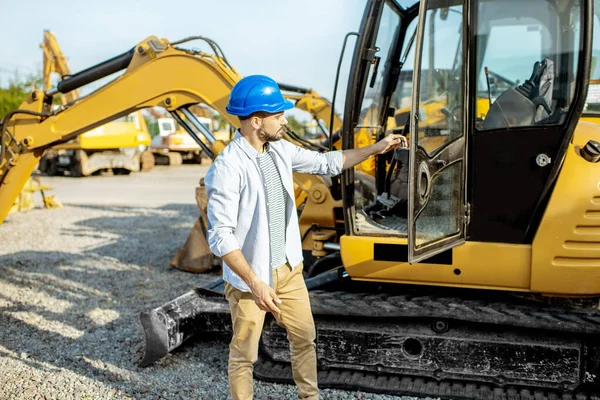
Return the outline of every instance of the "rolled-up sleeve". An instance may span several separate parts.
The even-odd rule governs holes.
[[[205,178],[205,183],[207,191],[208,203],[207,211],[208,217],[208,226],[207,239],[210,249],[216,256],[221,257],[235,250],[240,249],[239,243],[235,235],[235,228],[237,223],[240,193],[240,179],[238,173],[227,164],[216,161],[209,170]]]
[[[291,152],[292,156],[292,169],[294,172],[298,172],[311,174],[335,176],[341,173],[343,169],[343,164],[342,151],[334,151],[322,153],[305,149],[288,142],[287,145],[288,146],[287,150]]]

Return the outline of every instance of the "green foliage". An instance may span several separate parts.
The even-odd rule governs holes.
[[[0,117],[4,116],[8,112],[12,110],[17,109],[30,93],[30,89],[26,84],[12,81],[7,88],[0,88]]]
[[[28,96],[34,88],[39,88],[38,89],[43,87],[43,79],[41,74],[37,75],[32,75],[24,79],[14,79],[10,81],[8,87],[0,87],[0,119],[8,112],[18,108]],[[62,104],[62,94],[56,94],[53,99],[53,104],[58,105]]]
[[[10,81],[8,87],[0,87],[0,119],[8,112],[18,108],[28,96],[34,88],[43,88],[43,79],[41,74],[37,75],[32,75],[24,79],[18,79],[16,78]],[[61,94],[54,96],[53,104],[57,105],[61,104]]]
[[[158,127],[155,119],[145,116],[143,116],[151,138],[154,138],[159,133],[158,131]]]
[[[225,129],[228,123],[227,122],[224,117],[217,113],[216,112],[213,116],[214,124],[214,129],[218,131],[218,130]]]
[[[301,135],[303,134],[304,130],[303,124],[294,117],[295,116],[290,115],[286,115],[286,119],[288,120],[288,124],[292,130]]]

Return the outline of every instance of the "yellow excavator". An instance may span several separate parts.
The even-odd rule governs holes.
[[[76,74],[70,75],[58,83],[57,87],[42,91],[34,91],[21,108],[6,115],[2,151],[3,160],[0,171],[0,192],[2,196],[0,203],[0,222],[4,217],[4,202],[14,197],[14,189],[23,184],[21,179],[29,164],[25,168],[25,162],[34,162],[39,153],[60,145],[99,125],[144,108],[162,107],[169,111],[176,122],[192,136],[208,157],[214,158],[226,144],[216,139],[198,117],[198,104],[204,104],[221,113],[230,125],[237,126],[239,121],[225,113],[224,107],[231,89],[241,77],[230,65],[217,44],[207,38],[195,37],[190,39],[204,40],[213,48],[214,54],[178,48],[183,41],[174,44],[162,39],[150,38],[127,53]],[[48,103],[55,94],[72,92],[82,86],[114,73],[126,68],[123,75],[88,96],[73,99],[60,108],[54,110]],[[165,72],[169,65],[181,65],[189,70],[189,74],[178,81]],[[323,182],[319,177],[298,177],[296,182],[301,189],[310,190],[312,182]],[[190,82],[190,76],[203,76],[202,84]],[[31,115],[37,122],[31,128],[24,126],[31,123]],[[319,224],[317,219],[307,222],[308,226]],[[172,104],[175,99],[183,99],[184,103]],[[145,91],[131,89],[142,86],[147,87]],[[188,88],[178,95],[178,87]],[[153,83],[144,83],[146,78]],[[288,140],[295,140],[288,135]],[[115,102],[116,98],[123,99]]]
[[[306,280],[316,323],[320,386],[427,397],[489,399],[597,399],[600,395],[600,126],[590,123],[600,99],[593,78],[598,78],[591,34],[600,24],[599,1],[509,0],[438,1],[424,0],[407,6],[392,0],[368,0],[350,70],[342,136],[343,149],[354,147],[356,134],[367,133],[378,140],[392,130],[410,136],[410,148],[376,158],[374,193],[363,197],[356,189],[356,170],[346,170],[341,177],[344,229],[338,248],[341,260],[336,267]],[[228,306],[222,294],[222,281],[189,292],[162,306],[141,314],[147,342],[143,366],[159,359],[191,337],[208,337],[231,330]],[[257,378],[279,382],[292,382],[286,333],[272,320],[264,326],[259,359],[253,371]],[[402,105],[393,101],[405,71],[411,71],[410,112],[402,125],[393,118]]]
[[[328,138],[330,135],[330,130],[334,134],[342,129],[342,121],[337,113],[332,113],[332,106],[331,102],[323,97],[312,89],[300,87],[283,83],[278,83],[284,97],[294,102],[295,108],[299,109],[309,114],[317,124],[322,134]],[[338,142],[334,140],[334,146],[341,146]],[[329,126],[330,122],[334,125]]]
[[[598,219],[600,208],[600,128],[582,120],[592,63],[592,32],[599,8],[591,1],[519,0],[423,1],[405,7],[392,0],[368,0],[353,58],[341,136],[343,149],[355,146],[354,135],[363,131],[378,139],[393,129],[410,136],[410,148],[375,159],[375,190],[367,197],[356,190],[356,170],[346,170],[340,177],[344,234],[338,244],[323,240],[323,250],[333,267],[307,279],[316,323],[320,386],[445,398],[596,399],[600,393],[600,233]],[[49,109],[52,92],[35,91],[24,104],[1,120],[0,214],[14,198],[45,147],[72,137],[98,124],[144,107],[165,106],[194,137],[202,130],[190,115],[188,105],[211,101],[222,111],[234,81],[219,77],[208,88],[186,78],[216,68],[193,50],[180,49],[177,43],[150,37],[124,54],[58,83],[57,91],[69,89],[125,68],[127,72],[97,93],[56,114]],[[195,289],[162,306],[141,314],[147,340],[144,366],[156,360],[194,336],[209,336],[230,330],[228,307],[217,283]],[[264,326],[260,357],[254,371],[258,379],[292,382],[285,333],[271,321]],[[404,128],[389,122],[396,112],[391,101],[405,64],[413,66],[411,112]],[[487,78],[488,68],[518,84],[498,91]],[[487,112],[478,105],[480,97],[488,98]],[[431,91],[431,82],[441,82],[440,90]],[[138,85],[155,79],[152,88]],[[426,107],[436,101],[445,107]],[[144,90],[122,90],[136,85]],[[445,79],[438,71],[448,71]]]
[[[150,145],[150,150],[154,157],[154,161],[156,165],[181,165],[185,159],[199,163],[201,162],[201,147],[192,139],[188,133],[184,131],[168,113],[160,112],[153,108],[148,109],[153,118],[149,123],[149,132],[152,137]]]
[[[40,161],[39,168],[41,172],[53,175],[68,173],[72,176],[78,177],[87,176],[111,169],[116,175],[126,175],[134,171],[150,171],[154,164],[154,160],[150,152],[146,150],[150,143],[150,136],[144,118],[136,112],[95,128],[80,135],[74,140],[55,145],[44,154]],[[52,74],[57,73],[64,80],[71,75],[67,60],[58,43],[54,34],[46,29],[43,41],[40,45],[43,51],[43,82],[45,91],[51,90]],[[60,94],[62,108],[80,98],[80,92],[78,88]]]

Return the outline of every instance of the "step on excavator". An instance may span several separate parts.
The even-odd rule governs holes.
[[[73,140],[55,145],[44,154],[39,163],[39,171],[49,175],[60,175],[67,174],[74,177],[88,176],[110,170],[116,175],[126,175],[138,171],[150,171],[154,165],[154,159],[150,152],[146,150],[150,143],[150,136],[144,119],[139,112],[134,112],[83,133]],[[71,74],[67,59],[62,51],[54,34],[47,29],[44,33],[44,38],[40,46],[43,51],[43,82],[45,91],[50,90],[52,85],[52,76],[56,73],[63,79],[68,78]],[[80,98],[80,92],[77,88],[59,95],[63,108]]]
[[[386,0],[368,0],[352,60],[341,137],[343,149],[355,146],[355,135],[366,133],[377,140],[394,130],[410,137],[410,148],[375,158],[375,190],[370,195],[356,190],[356,169],[341,174],[344,232],[338,244],[338,264],[306,280],[316,324],[319,386],[426,397],[482,399],[599,399],[600,393],[600,126],[591,122],[600,103],[596,48],[592,33],[600,28],[600,2],[560,0],[422,0],[415,3]],[[140,315],[146,334],[146,351],[141,365],[149,365],[191,338],[201,339],[229,332],[232,324],[219,280]],[[272,320],[265,323],[255,377],[269,381],[293,383],[285,331]],[[399,122],[395,118],[403,106],[399,85],[410,84],[410,112]],[[413,81],[400,79],[409,71]]]

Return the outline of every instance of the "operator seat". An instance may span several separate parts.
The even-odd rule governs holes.
[[[521,85],[514,88],[510,88],[500,95],[491,106],[485,118],[483,125],[484,130],[500,129],[513,127],[526,126],[532,126],[549,117],[552,111],[548,104],[552,104],[552,98],[554,74],[553,61],[546,57],[545,59],[534,64],[532,75]]]

